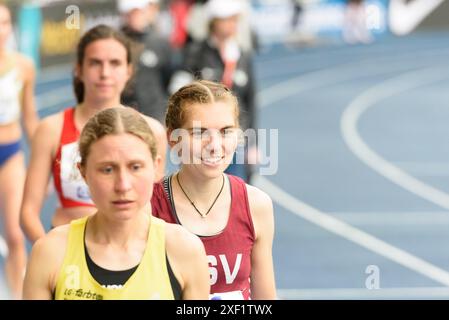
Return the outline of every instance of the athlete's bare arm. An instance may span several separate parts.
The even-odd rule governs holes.
[[[178,280],[182,289],[182,300],[207,300],[209,297],[210,287],[209,283],[210,279],[207,260],[204,247],[200,239],[196,236],[186,230],[181,226],[173,224],[166,224],[166,242],[168,259],[172,268],[174,274]]]
[[[24,84],[22,96],[22,111],[23,123],[27,136],[29,142],[31,142],[32,137],[39,123],[39,119],[36,110],[34,97],[35,77],[35,69],[32,61],[28,58],[18,53],[18,59],[20,63],[22,75],[24,79]]]
[[[21,221],[21,225],[26,235],[31,242],[34,242],[45,234],[45,230],[40,218],[41,209],[47,194],[47,187],[51,174],[51,169],[52,163],[59,139],[60,133],[62,126],[62,114],[57,114],[44,119],[40,124],[32,140],[31,155],[25,185],[20,217]]]
[[[258,299],[268,299],[272,300],[276,299],[276,294],[272,250],[274,234],[274,221],[272,200],[267,194],[255,187],[247,185],[249,204],[255,230],[256,237],[251,256],[251,298],[255,300]]]
[[[48,300],[52,300],[56,284],[58,274],[63,262],[67,241],[67,237],[69,229],[69,225],[64,225],[53,230],[48,234],[37,241],[33,246],[28,264],[24,282],[23,298],[27,300],[31,299]]]

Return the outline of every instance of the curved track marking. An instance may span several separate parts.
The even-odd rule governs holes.
[[[367,145],[363,140],[357,130],[357,124],[362,114],[379,102],[400,93],[406,92],[410,90],[442,80],[447,79],[449,70],[445,71],[441,68],[430,68],[406,73],[383,82],[367,90],[356,97],[345,110],[341,119],[341,130],[344,140],[352,152],[369,167],[396,184],[418,196],[427,200],[445,209],[449,209],[449,195],[415,178],[391,163],[385,160]]]
[[[274,201],[289,211],[302,218],[308,221],[359,245],[386,258],[423,275],[441,284],[449,286],[449,272],[446,271],[423,260],[403,250],[389,244],[367,233],[313,207],[297,199],[264,177],[259,176],[255,176],[254,180],[254,184],[259,187],[270,195]]]

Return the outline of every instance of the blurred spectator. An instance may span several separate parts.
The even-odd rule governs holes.
[[[373,40],[371,35],[367,27],[367,17],[365,4],[363,0],[347,0],[347,4],[345,10],[344,16],[343,31],[343,37],[344,41],[350,44],[361,43],[369,43]]]
[[[118,8],[123,18],[123,25],[122,30],[127,36],[133,40],[133,55],[134,75],[128,84],[122,96],[122,103],[136,108],[144,114],[155,118],[164,123],[167,95],[167,89],[172,70],[172,54],[169,42],[160,35],[157,29],[156,24],[159,12],[159,0],[120,0],[118,3]]]
[[[295,31],[301,21],[301,17],[303,12],[303,0],[291,0],[291,1],[293,8],[293,13],[292,17],[291,26],[292,31]]]
[[[183,70],[176,73],[171,84],[170,91],[173,92],[194,79],[194,77],[223,83],[237,95],[240,105],[240,124],[243,130],[250,128],[255,128],[256,119],[254,81],[252,62],[252,51],[243,48],[237,39],[239,19],[244,7],[242,2],[238,0],[211,0],[207,2],[206,10],[208,18],[208,33],[207,38],[199,42],[193,42],[186,48],[183,66]],[[247,165],[237,164],[230,166],[227,172],[240,176],[248,182],[251,174],[251,166]],[[254,151],[255,141],[249,141],[250,150]]]
[[[207,0],[200,0],[195,3],[190,10],[187,20],[187,25],[188,39],[195,41],[201,41],[207,38],[209,31],[209,21]],[[249,21],[251,6],[250,1],[240,0],[231,0],[231,2],[238,1],[241,7],[239,17],[238,30],[236,38],[242,49],[246,51],[251,50],[258,50],[258,40],[257,35],[252,29]]]
[[[173,48],[180,49],[184,47],[190,41],[189,36],[187,30],[187,20],[190,11],[195,2],[202,3],[205,1],[203,0],[199,1],[191,0],[170,0],[169,10],[173,20],[173,28],[170,41]]]

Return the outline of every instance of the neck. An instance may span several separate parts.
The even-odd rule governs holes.
[[[178,174],[179,181],[182,187],[191,199],[193,201],[196,203],[204,203],[208,204],[213,196],[217,194],[221,187],[223,182],[223,176],[219,175],[218,177],[212,178],[205,178],[199,177],[186,170],[181,168]]]
[[[213,45],[220,51],[221,51],[224,46],[226,42],[226,39],[221,39],[217,37],[213,37],[212,40]]]
[[[89,111],[93,114],[95,114],[98,112],[108,108],[117,107],[122,106],[120,102],[120,97],[114,98],[115,99],[103,100],[97,100],[92,98],[86,97],[84,97],[84,101],[79,105],[82,106],[88,113]]]
[[[77,106],[77,112],[80,117],[80,120],[84,123],[93,116],[99,112],[108,108],[117,107],[122,107],[122,106],[119,101],[115,101],[110,103],[95,103],[91,101],[86,101],[86,100]]]
[[[0,48],[0,60],[2,60],[6,59],[8,55],[8,51],[7,49],[3,47],[4,48]]]
[[[112,244],[118,247],[127,247],[127,245],[137,239],[145,238],[146,240],[148,233],[148,229],[150,226],[150,220],[147,212],[140,213],[137,217],[124,221],[123,220],[119,221],[111,219],[106,215],[97,212],[89,221],[90,227],[90,233],[95,241],[96,242],[104,244]]]

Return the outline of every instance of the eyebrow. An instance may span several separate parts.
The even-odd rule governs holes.
[[[190,127],[192,128],[188,128],[186,129],[190,131],[196,129],[200,129],[201,131],[205,131],[210,129],[212,128],[196,127]],[[234,125],[229,125],[231,126],[226,126],[218,130],[220,131],[232,128],[236,128],[236,126]]]
[[[117,161],[110,161],[107,160],[103,161],[99,161],[95,163],[96,166],[100,166],[109,165],[115,166],[119,164]],[[134,163],[139,162],[139,163],[143,163],[147,160],[146,159],[138,158],[134,158],[136,159],[132,159],[126,162],[126,164]]]
[[[90,62],[101,62],[102,60],[100,58],[92,57],[88,57],[86,60]]]
[[[99,58],[95,57],[91,57],[87,58],[88,63],[89,62],[93,62],[102,63],[103,61],[114,62],[121,62],[121,59],[118,58],[104,59]]]

